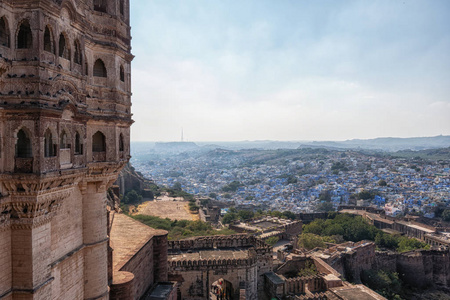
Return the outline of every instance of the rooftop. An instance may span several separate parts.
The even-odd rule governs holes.
[[[167,234],[167,231],[154,229],[143,224],[123,214],[115,213],[111,219],[113,220],[110,234],[111,246],[113,249],[113,268],[114,272],[117,272],[155,235],[163,235]]]
[[[356,284],[358,285],[347,285],[340,287],[331,288],[330,290],[337,295],[343,299],[348,300],[362,300],[360,299],[369,300],[386,300],[386,298],[380,295],[368,288],[361,284]]]

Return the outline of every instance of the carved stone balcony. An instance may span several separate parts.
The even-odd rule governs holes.
[[[102,152],[93,152],[93,162],[102,162],[106,161],[106,152],[104,151]]]
[[[14,171],[18,173],[32,173],[33,171],[33,159],[32,157],[28,158],[16,157],[15,160],[15,166]]]

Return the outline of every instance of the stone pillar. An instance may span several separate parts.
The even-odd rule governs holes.
[[[101,182],[91,182],[83,183],[82,192],[83,190],[83,242],[85,246],[84,251],[84,266],[85,270],[84,275],[85,279],[84,296],[85,299],[108,299],[108,248],[107,225],[106,192],[106,185]]]
[[[14,293],[14,299],[51,299],[51,289],[49,283],[52,281],[50,263],[51,253],[51,227],[50,222],[46,222],[42,225],[38,226],[19,224],[13,224],[11,234],[12,281]]]

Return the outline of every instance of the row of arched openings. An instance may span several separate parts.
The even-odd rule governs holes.
[[[17,134],[16,153],[16,157],[27,158],[32,157],[32,145],[30,137],[24,129],[20,129]],[[53,137],[50,129],[47,129],[44,135],[44,156],[49,157],[56,156],[57,147],[53,142]],[[101,131],[97,131],[92,137],[92,152],[106,152],[106,140],[105,136]],[[83,146],[81,142],[80,134],[76,131],[75,138],[75,148],[74,150],[75,154],[83,154]],[[60,149],[67,149],[71,147],[67,135],[65,131],[62,131],[60,138]],[[124,151],[124,145],[123,134],[119,134],[119,151]]]
[[[65,33],[61,33],[59,36],[58,47],[58,53],[56,53],[56,49],[51,28],[46,25],[44,32],[44,51],[46,51],[68,60],[71,60],[71,50],[70,43]],[[20,24],[17,36],[17,49],[28,49],[32,48],[33,41],[31,28],[28,20],[24,19]],[[10,47],[10,32],[6,18],[3,16],[0,20],[0,45],[6,47]],[[107,70],[105,64],[102,59],[97,59],[94,64],[93,72],[93,76],[98,77],[107,77]],[[82,65],[82,54],[81,45],[78,39],[76,39],[73,44],[74,53],[73,54],[73,60],[75,64]],[[119,74],[120,81],[124,82],[125,80],[124,66],[120,65]]]

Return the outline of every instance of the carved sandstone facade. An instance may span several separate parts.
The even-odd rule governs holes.
[[[127,0],[0,0],[0,299],[107,299],[112,275],[108,271],[108,222],[106,204],[106,190],[116,179],[118,174],[129,158],[129,128],[131,124],[130,103],[130,63],[133,57],[130,52],[129,4]]]

